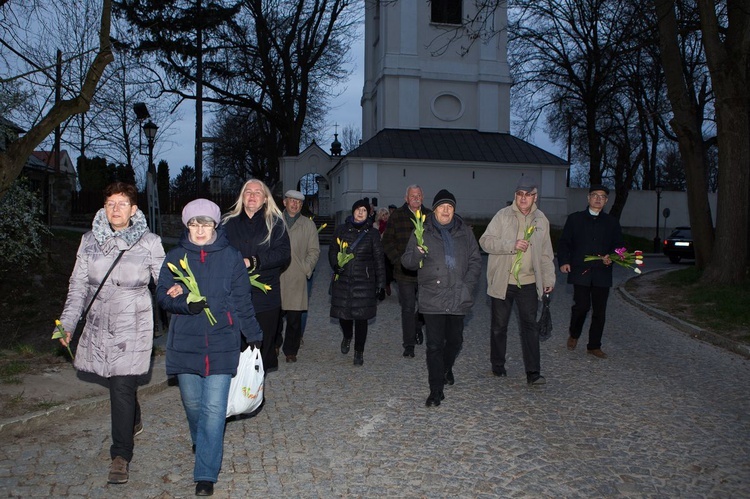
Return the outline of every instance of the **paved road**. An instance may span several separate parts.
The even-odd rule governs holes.
[[[695,340],[643,313],[612,293],[603,347],[611,356],[603,361],[586,356],[583,345],[573,353],[564,348],[571,292],[560,284],[553,298],[554,337],[542,345],[542,367],[549,384],[531,389],[525,382],[517,335],[511,333],[507,379],[490,375],[488,335],[489,313],[483,290],[466,327],[464,349],[455,367],[456,385],[446,388],[446,399],[438,409],[423,406],[429,392],[423,347],[418,347],[415,360],[401,357],[399,314],[395,294],[382,303],[368,339],[363,368],[353,367],[352,356],[339,353],[340,332],[327,316],[327,265],[322,261],[317,272],[308,330],[297,364],[282,363],[278,372],[269,375],[266,388],[268,403],[258,417],[227,425],[224,462],[216,497],[737,497],[750,495],[750,364],[740,356]],[[80,416],[60,414],[58,424],[4,439],[0,448],[0,493],[12,497],[184,497],[194,495],[189,434],[176,387],[143,397],[145,432],[138,437],[128,485],[106,485],[109,441],[109,409],[97,406]],[[618,269],[618,280],[629,276]]]

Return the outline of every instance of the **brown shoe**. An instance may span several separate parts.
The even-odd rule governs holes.
[[[116,456],[111,463],[108,478],[108,484],[122,484],[127,483],[129,478],[128,463],[122,456]]]
[[[605,359],[608,358],[608,355],[600,349],[594,349],[590,350],[587,350],[587,353],[601,359]]]
[[[570,350],[575,350],[575,349],[577,345],[578,339],[571,336],[570,336],[567,341],[567,349]]]
[[[297,359],[296,355],[286,355],[286,362],[288,363],[297,361]]]

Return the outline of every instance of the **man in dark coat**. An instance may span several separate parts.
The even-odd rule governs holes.
[[[557,257],[561,272],[568,274],[568,283],[574,285],[574,303],[572,307],[567,347],[570,351],[575,349],[583,328],[589,309],[593,308],[587,347],[587,353],[602,359],[607,358],[607,354],[601,350],[601,340],[604,328],[609,290],[612,285],[612,262],[608,255],[613,253],[615,249],[624,246],[620,224],[616,218],[602,211],[608,200],[609,188],[596,183],[589,188],[588,207],[584,210],[569,215],[558,244]],[[604,259],[584,262],[585,255],[603,255]]]
[[[404,268],[401,263],[401,258],[406,248],[409,238],[414,230],[415,211],[420,210],[421,214],[427,215],[431,211],[422,205],[423,197],[422,189],[417,185],[411,185],[406,189],[405,201],[404,205],[394,211],[390,217],[382,239],[384,251],[394,267],[394,278],[398,286],[399,302],[401,309],[402,335],[404,352],[402,356],[413,358],[415,344],[422,344],[422,323],[416,310],[418,286],[417,281],[417,272]]]

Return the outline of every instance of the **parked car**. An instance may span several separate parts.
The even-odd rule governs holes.
[[[663,252],[669,259],[672,263],[679,263],[683,258],[690,259],[695,259],[693,240],[690,227],[676,227],[672,233],[663,241]]]

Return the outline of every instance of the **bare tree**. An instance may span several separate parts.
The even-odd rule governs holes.
[[[102,0],[98,47],[91,49],[97,53],[88,68],[80,87],[72,91],[73,95],[69,98],[60,100],[46,107],[47,111],[23,136],[8,144],[6,150],[0,152],[0,196],[3,196],[13,181],[20,173],[27,159],[38,145],[58,126],[73,115],[86,112],[89,108],[108,64],[114,60],[109,38],[111,21],[111,0]],[[3,46],[25,61],[30,69],[24,73],[49,73],[52,64],[41,65],[25,57],[21,47],[13,45],[6,40],[15,40],[15,36],[6,38],[5,34],[19,28],[19,25],[11,26],[5,25],[1,39]],[[24,75],[16,75],[11,78],[19,78]],[[48,61],[55,60],[49,56]],[[8,13],[4,11],[6,18]]]
[[[347,154],[358,147],[361,143],[361,131],[360,129],[350,125],[343,126],[341,137],[341,142],[344,155]]]

